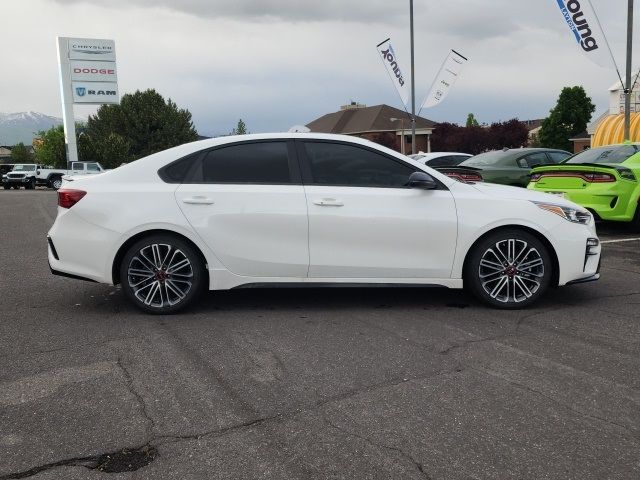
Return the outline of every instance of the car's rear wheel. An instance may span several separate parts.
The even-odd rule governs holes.
[[[56,190],[60,189],[62,185],[62,178],[60,177],[54,177],[50,182],[51,189],[52,188]]]
[[[154,235],[145,238],[132,245],[124,256],[120,268],[120,281],[126,296],[139,308],[149,313],[158,314],[170,314],[185,308],[193,302],[205,286],[206,273],[204,264],[199,254],[191,245],[177,237],[169,235]]]
[[[533,235],[519,229],[503,229],[488,235],[475,245],[466,264],[464,283],[478,299],[491,306],[503,309],[515,309],[527,307],[538,300],[548,288],[553,274],[553,263],[547,247]]]

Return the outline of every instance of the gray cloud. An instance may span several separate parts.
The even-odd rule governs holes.
[[[400,107],[400,102],[376,54],[375,44],[390,35],[402,67],[407,72],[409,61],[407,0],[351,0],[315,2],[310,0],[210,0],[206,1],[132,0],[33,0],[3,4],[3,11],[9,19],[0,33],[0,44],[7,49],[10,67],[0,77],[0,111],[34,110],[61,116],[54,41],[56,35],[116,39],[120,88],[123,93],[152,87],[191,111],[198,130],[206,134],[228,133],[240,116],[254,132],[284,130],[294,124],[305,123],[354,99],[369,105],[384,103]],[[420,103],[449,48],[455,48],[471,59],[451,94],[443,104],[421,114],[436,121],[464,121],[469,111],[485,122],[516,117],[523,119],[545,116],[554,103],[562,86],[583,84],[601,111],[607,104],[607,88],[615,81],[615,72],[592,65],[573,43],[554,1],[507,0],[450,0],[443,2],[416,0],[416,95]],[[593,0],[619,60],[624,50],[624,0]],[[93,112],[90,107],[76,107],[76,114],[85,116]]]
[[[324,0],[320,1],[306,0],[248,0],[244,1],[234,0],[182,0],[178,2],[171,0],[104,0],[99,2],[88,0],[54,0],[62,4],[73,4],[82,3],[98,5],[105,7],[131,7],[156,8],[161,7],[176,11],[194,15],[215,18],[225,17],[245,20],[278,20],[311,22],[333,20],[361,23],[371,22],[394,23],[404,14],[398,7],[387,0],[370,0],[359,2],[353,2],[342,0]]]

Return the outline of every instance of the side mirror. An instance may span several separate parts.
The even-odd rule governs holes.
[[[428,190],[433,190],[438,188],[438,185],[432,176],[424,172],[415,172],[410,175],[409,180],[407,184],[410,188],[418,188]]]
[[[36,175],[40,175],[41,173],[40,169],[39,171],[38,169],[36,172]]]

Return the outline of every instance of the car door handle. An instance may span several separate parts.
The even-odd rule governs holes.
[[[345,204],[341,201],[333,198],[323,198],[321,199],[317,199],[313,201],[314,204],[320,206],[342,206]]]
[[[186,198],[181,201],[184,203],[189,204],[193,204],[210,205],[215,203],[212,199],[202,196],[194,196],[192,197]]]

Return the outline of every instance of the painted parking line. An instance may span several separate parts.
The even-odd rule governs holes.
[[[606,240],[599,242],[602,244],[616,243],[629,242],[636,241],[640,241],[640,237],[636,238],[622,239]]]

